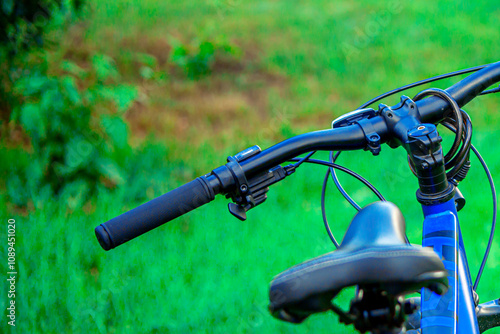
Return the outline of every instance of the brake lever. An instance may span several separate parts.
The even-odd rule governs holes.
[[[234,190],[227,194],[225,198],[231,198],[234,203],[229,203],[228,208],[230,213],[237,218],[242,221],[246,220],[246,213],[247,211],[264,202],[267,198],[267,194],[269,186],[280,181],[294,172],[295,168],[283,167],[279,165],[248,179],[242,169],[239,163],[261,152],[260,146],[253,146],[233,156],[228,157],[226,166],[234,176],[235,184]]]

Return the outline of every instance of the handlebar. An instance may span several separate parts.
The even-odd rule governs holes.
[[[362,121],[364,126],[358,123],[343,127],[312,132],[293,137],[244,159],[232,159],[229,163],[214,170],[208,174],[192,181],[96,227],[95,232],[102,249],[109,250],[207,203],[211,202],[217,194],[230,194],[234,200],[241,200],[251,192],[243,187],[251,188],[250,180],[257,177],[258,183],[264,184],[264,193],[267,191],[267,186],[278,181],[264,183],[267,179],[261,174],[290,159],[307,152],[319,150],[334,151],[342,151],[366,149],[368,144],[366,128],[377,134],[379,144],[390,142],[396,135],[394,130],[381,114]],[[488,87],[500,80],[500,61],[470,75],[446,90],[461,108]],[[415,102],[421,123],[438,123],[443,119],[450,107],[447,102],[437,97],[431,97]],[[248,201],[251,205],[257,205],[251,197]],[[286,176],[280,178],[268,177],[280,180]]]
[[[446,90],[453,98],[461,108],[490,86],[500,81],[500,62],[496,62],[487,67],[480,70],[470,75],[447,89]],[[422,122],[433,123],[435,124],[441,121],[448,110],[449,110],[450,106],[447,102],[437,97],[430,97],[417,102],[416,102],[419,112],[422,117]]]
[[[212,201],[215,197],[214,193],[208,182],[206,177],[200,177],[146,203],[98,226],[95,230],[96,236],[102,248],[108,250],[116,247],[157,227],[182,215],[188,212]]]

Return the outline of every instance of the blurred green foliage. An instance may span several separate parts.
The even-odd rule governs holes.
[[[241,50],[230,43],[221,43],[211,40],[206,40],[200,41],[193,46],[185,44],[175,40],[172,41],[172,47],[173,47],[170,58],[173,64],[182,69],[189,79],[198,79],[211,73],[216,56],[222,57],[226,56],[233,57],[237,57],[241,55]]]
[[[83,203],[96,189],[98,183],[104,183],[111,187],[123,184],[126,177],[124,170],[125,159],[130,153],[128,141],[128,128],[122,117],[137,97],[137,88],[121,84],[110,84],[119,80],[119,74],[112,58],[97,53],[91,60],[92,66],[90,70],[86,70],[69,61],[62,62],[61,67],[64,73],[56,76],[38,71],[17,80],[14,87],[16,99],[22,102],[13,110],[12,119],[20,124],[29,136],[33,152],[31,163],[26,170],[20,170],[8,179],[7,188],[13,202],[18,205],[27,205],[27,200],[42,192],[48,197],[64,192]],[[113,112],[102,113],[92,119],[90,114],[100,106],[108,106]]]
[[[6,0],[2,2],[0,10],[0,43],[8,43],[9,52],[15,53],[20,49],[25,48],[35,43],[41,46],[42,40],[43,27],[52,15],[52,13],[60,9],[62,4],[60,0]]]
[[[42,36],[45,28],[54,15],[66,14],[72,12],[76,12],[80,10],[84,4],[84,0],[3,0],[0,6],[0,44],[7,44],[8,51],[14,54],[33,45],[40,46],[43,42]]]
[[[26,62],[32,49],[38,49],[44,45],[46,34],[52,31],[63,30],[69,21],[73,21],[84,4],[84,0],[3,0],[0,5],[0,110],[9,117],[13,104],[18,102],[12,92],[14,84],[21,72],[25,71],[30,67]]]

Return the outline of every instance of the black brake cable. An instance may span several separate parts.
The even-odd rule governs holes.
[[[333,168],[330,168],[330,173],[335,184],[342,195],[358,212],[361,208],[344,189],[340,183],[340,182]],[[340,154],[339,150],[334,157],[332,152],[330,152],[330,161],[331,163],[335,163],[337,159]],[[372,190],[378,198],[382,201],[386,201],[386,200],[380,192],[374,187],[374,190]]]
[[[326,161],[312,159],[308,158],[317,151],[314,151],[302,158],[297,158],[289,159],[289,161],[296,161],[301,163],[305,162],[327,166],[329,167],[323,185],[321,200],[322,215],[325,227],[330,238],[333,243],[338,249],[339,245],[333,234],[329,226],[326,215],[325,203],[326,191],[326,184],[329,177],[330,169],[337,169],[342,171],[354,177],[360,181],[368,187],[372,191],[383,200],[385,200],[378,190],[368,181],[360,175],[349,169],[340,165]]]
[[[334,170],[334,168],[330,167],[327,172],[324,179],[323,184],[321,196],[321,208],[323,221],[327,232],[332,242],[335,246],[337,248],[339,248],[339,245],[332,232],[329,225],[326,214],[325,197],[326,199],[326,188],[330,172],[330,170]]]
[[[485,95],[493,93],[497,93],[500,92],[500,86],[492,89],[486,90],[479,94],[480,95]]]
[[[429,78],[412,83],[392,90],[378,96],[368,101],[359,107],[358,109],[362,109],[367,107],[372,104],[382,99],[414,87],[451,77],[469,73],[474,72],[489,66],[493,64],[489,63],[491,64],[487,64],[469,68],[440,75]],[[492,91],[496,89],[492,89],[492,90],[484,92],[478,95],[490,94],[488,93],[494,93],[500,90]]]
[[[334,182],[337,188],[342,195],[357,211],[361,210],[361,208],[349,194],[345,191],[338,178],[334,169],[333,168],[329,168],[329,174],[327,170],[326,175],[331,174]],[[331,163],[335,163],[337,159],[341,152],[342,151],[338,151],[333,157],[333,151],[330,151],[329,160]],[[327,176],[324,177],[327,179]]]
[[[482,165],[484,169],[488,179],[490,186],[492,194],[493,204],[493,212],[492,225],[489,239],[485,253],[473,287],[474,291],[476,291],[483,271],[491,248],[493,240],[496,225],[497,211],[497,198],[496,191],[492,177],[490,172],[484,160],[476,148],[472,144],[471,149],[475,154]]]
[[[455,138],[452,146],[444,157],[446,173],[448,180],[456,179],[457,183],[464,179],[466,176],[470,166],[469,159],[469,153],[471,144],[472,132],[472,124],[468,115],[465,111],[461,109],[451,95],[443,89],[432,88],[421,91],[412,99],[416,101],[428,96],[436,96],[448,102],[451,107],[453,118],[449,114],[445,116],[444,120],[439,123],[443,125],[455,133]],[[410,159],[410,169],[412,164]]]
[[[491,249],[492,244],[495,230],[496,226],[497,208],[497,199],[496,190],[494,184],[493,179],[485,161],[484,160],[477,149],[470,143],[470,134],[471,130],[469,128],[466,132],[469,140],[464,138],[464,146],[466,146],[468,150],[472,150],[478,159],[482,166],[487,176],[491,191],[492,195],[493,205],[493,209],[492,224],[489,239],[481,265],[476,278],[475,282],[473,286],[474,291],[476,291]],[[440,123],[451,131],[457,133],[457,124],[445,122]],[[461,110],[466,122],[469,126],[471,125],[470,116],[463,110]],[[468,146],[466,143],[468,141]]]
[[[294,164],[294,168],[295,168],[299,167],[302,163],[309,159],[312,155],[316,153],[316,151],[313,151],[311,152],[302,158],[300,158],[300,160],[296,163]]]
[[[340,165],[326,161],[314,159],[308,159],[304,161],[304,162],[322,165],[325,166],[334,168],[344,172],[354,177],[360,181],[364,184],[371,190],[375,193],[379,193],[377,189],[368,181],[360,175],[349,169]],[[303,159],[304,158],[290,158],[292,159],[288,159],[288,161],[297,161],[297,162]]]

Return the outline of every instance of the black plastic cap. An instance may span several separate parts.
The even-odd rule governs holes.
[[[95,233],[99,243],[103,249],[107,251],[113,248],[111,240],[108,233],[102,225],[100,225],[95,228]]]

